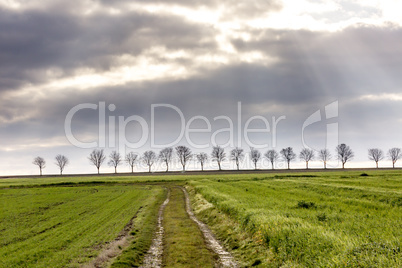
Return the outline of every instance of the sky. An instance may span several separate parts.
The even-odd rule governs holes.
[[[402,0],[357,0],[353,1],[329,0],[245,0],[236,1],[216,0],[190,1],[176,0],[98,1],[32,0],[0,0],[0,175],[32,175],[40,172],[31,162],[38,155],[48,162],[43,174],[58,174],[54,159],[57,154],[64,154],[71,160],[64,173],[95,173],[97,169],[89,164],[88,156],[93,149],[102,148],[108,156],[114,149],[124,155],[131,151],[141,154],[150,149],[158,153],[162,147],[184,145],[191,147],[194,153],[203,152],[210,154],[212,146],[221,145],[228,154],[236,145],[248,152],[252,146],[264,154],[267,150],[291,147],[298,154],[303,147],[317,150],[328,148],[334,157],[331,166],[336,167],[335,145],[346,142],[356,155],[346,167],[375,167],[374,162],[368,160],[368,148],[380,148],[386,153],[391,147],[402,147],[402,45]],[[304,163],[298,159],[292,163],[292,168],[304,168]],[[114,172],[105,160],[101,172]],[[225,161],[223,169],[234,168],[234,162]],[[379,165],[388,168],[391,164],[386,157]],[[192,160],[188,169],[199,169],[199,164]],[[258,168],[271,168],[266,161],[260,161]],[[311,162],[310,167],[323,167],[317,159]],[[122,164],[117,171],[128,172],[130,167]],[[253,168],[246,158],[241,168]],[[207,169],[217,169],[216,163],[209,163]],[[158,163],[153,170],[164,170],[164,166]],[[147,170],[140,163],[135,170]],[[172,169],[180,169],[175,160]],[[284,164],[279,162],[277,168],[285,168]]]

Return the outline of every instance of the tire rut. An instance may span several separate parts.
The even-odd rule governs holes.
[[[153,238],[151,246],[144,258],[143,263],[143,265],[139,267],[141,268],[157,268],[162,267],[163,242],[164,229],[162,224],[163,220],[163,216],[164,210],[166,206],[169,202],[170,193],[170,189],[168,189],[167,199],[164,201],[160,208],[158,213],[157,230],[155,234],[155,237]]]
[[[184,187],[180,187],[184,194],[185,195],[186,211],[190,218],[197,224],[203,235],[207,246],[209,248],[219,256],[219,267],[239,267],[232,255],[227,251],[224,248],[218,240],[214,236],[207,225],[197,219],[192,210],[191,207],[189,196],[187,191]]]

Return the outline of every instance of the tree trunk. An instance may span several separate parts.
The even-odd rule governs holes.
[[[376,167],[378,170],[378,162],[376,162]]]
[[[99,167],[97,167],[98,174],[100,174],[99,169]]]
[[[393,160],[393,168],[395,168],[395,162]]]
[[[346,162],[342,162],[342,167],[344,170],[345,163]]]
[[[40,176],[42,176],[42,168],[40,168]]]
[[[149,164],[149,173],[151,173],[151,166]]]
[[[239,161],[237,159],[236,163],[237,167],[237,170],[239,170]]]
[[[257,162],[253,163],[255,164],[255,171],[257,168]]]
[[[219,161],[218,162],[219,170],[221,170],[221,165]]]
[[[166,163],[166,168],[167,166],[166,171],[167,173],[168,171],[168,166],[169,168],[168,163]]]
[[[201,167],[202,171],[204,171],[203,167],[203,163],[201,163]]]
[[[271,160],[272,170],[274,170],[274,162],[272,161]]]
[[[183,172],[185,172],[185,165],[183,165]]]
[[[115,174],[117,174],[117,167],[115,165]]]
[[[133,166],[131,166],[132,170],[132,174],[133,172]]]
[[[306,161],[306,169],[308,169],[308,161]]]

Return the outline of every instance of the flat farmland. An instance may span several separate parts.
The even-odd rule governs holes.
[[[10,188],[0,190],[0,267],[77,267],[87,262],[97,255],[105,244],[114,240],[135,215],[144,207],[150,207],[157,202],[164,192],[161,187],[139,186],[127,185],[95,186],[84,186],[77,187]]]
[[[227,247],[232,248],[239,259],[255,259],[254,264],[272,267],[402,267],[401,241],[402,237],[402,177],[400,173],[374,171],[369,174],[355,172],[347,173],[320,173],[290,174],[262,176],[245,175],[229,180],[220,177],[191,181],[190,184],[198,195],[209,203],[200,205],[197,213],[200,218],[209,224],[221,239],[227,242]],[[258,244],[258,250],[246,251],[249,246],[241,242],[243,233],[249,233],[251,237],[250,243]],[[261,257],[259,252],[265,248],[270,254]],[[225,219],[218,221],[219,215],[226,215]],[[225,223],[232,219],[236,226]],[[212,213],[215,209],[219,213]]]
[[[165,267],[402,267],[401,243],[402,239],[402,172],[398,170],[372,170],[294,171],[220,172],[136,175],[69,176],[34,178],[10,178],[0,180],[0,267],[154,267],[152,263]],[[188,215],[186,204],[194,211],[195,216],[210,229],[206,231]],[[225,252],[214,246],[206,238],[210,233]],[[160,226],[164,227],[164,232],[160,233]],[[231,264],[225,263],[228,257]]]

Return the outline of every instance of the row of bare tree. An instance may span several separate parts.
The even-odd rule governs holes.
[[[109,156],[109,160],[108,165],[114,168],[117,174],[117,167],[125,161],[131,168],[131,172],[134,172],[134,166],[139,160],[147,166],[150,173],[152,168],[157,161],[161,161],[166,167],[166,172],[168,172],[170,163],[173,161],[175,154],[178,159],[184,172],[189,161],[194,158],[199,162],[203,172],[205,163],[209,160],[209,156],[204,152],[193,154],[190,148],[186,146],[178,146],[174,148],[170,147],[162,149],[157,156],[154,151],[150,150],[143,153],[141,157],[137,154],[133,152],[126,154],[124,160],[120,153],[113,151]],[[297,156],[294,152],[292,147],[288,147],[281,150],[279,153],[275,150],[269,150],[263,155],[256,148],[250,148],[250,159],[257,170],[257,164],[264,156],[271,164],[273,170],[276,162],[282,158],[287,164],[287,168],[290,169],[290,163],[295,160]],[[321,149],[316,157],[314,150],[305,148],[299,153],[299,158],[306,163],[306,169],[309,169],[309,162],[316,159],[322,161],[326,170],[328,161],[332,159],[332,155],[328,149]],[[342,168],[345,168],[345,164],[354,158],[354,153],[348,145],[344,144],[339,144],[335,150],[337,159],[342,162]],[[106,159],[105,150],[96,149],[91,152],[88,158],[90,162],[97,168],[98,174],[100,173],[100,168]],[[228,159],[223,148],[219,146],[214,146],[210,155],[212,161],[217,162],[219,170],[221,170],[221,163]],[[236,147],[230,151],[229,159],[235,162],[238,171],[240,168],[240,164],[245,156],[244,149]],[[385,158],[385,153],[380,149],[375,148],[367,150],[369,159],[375,161],[377,169],[378,167],[378,162]],[[391,148],[387,154],[389,159],[392,160],[393,168],[398,160],[402,158],[402,152],[400,148]],[[57,155],[55,164],[60,168],[60,174],[62,174],[64,169],[69,163],[69,159],[63,155]],[[42,175],[42,171],[46,166],[46,161],[41,157],[36,157],[33,162],[40,170],[40,175]]]

